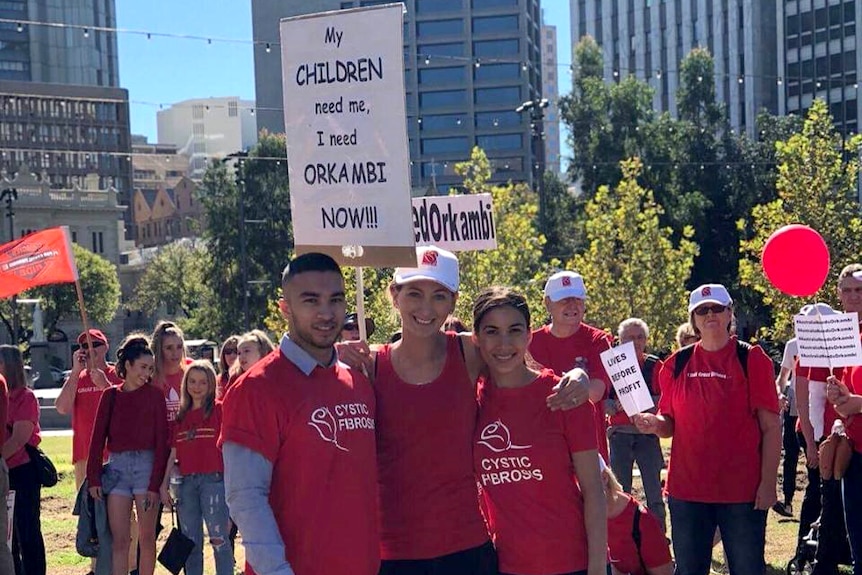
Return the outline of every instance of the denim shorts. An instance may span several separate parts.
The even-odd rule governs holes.
[[[105,495],[119,495],[131,498],[135,495],[144,495],[148,490],[154,462],[154,450],[137,450],[109,454],[108,462],[104,468],[102,482],[103,491]]]

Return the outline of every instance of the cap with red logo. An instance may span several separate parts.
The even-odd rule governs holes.
[[[724,286],[720,284],[705,284],[698,287],[691,292],[689,301],[688,312],[691,313],[699,306],[705,303],[712,303],[727,306],[731,305],[733,302],[728,292]]]
[[[78,344],[84,344],[87,340],[87,334],[89,333],[91,340],[100,342],[106,345],[109,343],[106,337],[103,332],[97,329],[89,329],[88,332],[83,332],[78,336],[77,341]]]
[[[587,299],[585,286],[583,278],[580,274],[569,271],[562,271],[554,274],[547,280],[544,290],[545,296],[549,298],[552,302],[557,302],[563,299],[571,297],[581,299]]]
[[[394,276],[395,285],[403,285],[414,281],[429,280],[439,284],[453,292],[457,292],[459,288],[459,269],[457,257],[450,252],[434,246],[417,247],[417,268],[396,268]]]

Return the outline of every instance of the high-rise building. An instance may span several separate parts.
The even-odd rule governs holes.
[[[462,179],[453,172],[455,163],[468,159],[473,146],[480,146],[486,151],[493,167],[492,181],[532,181],[535,165],[530,114],[514,111],[524,102],[542,98],[540,25],[539,0],[405,0],[404,59],[407,121],[411,162],[411,180],[414,188],[433,189],[442,194]],[[252,5],[258,126],[276,132],[284,132],[280,52],[270,47],[279,42],[279,19],[296,15],[388,3],[388,0],[255,0]]]
[[[548,25],[542,25],[541,33],[542,41],[541,51],[542,55],[541,61],[543,96],[548,99],[549,105],[545,114],[543,130],[544,136],[546,170],[557,174],[561,173],[560,119],[558,102],[559,98],[559,73],[557,55],[557,31],[556,26]]]
[[[676,93],[680,82],[679,69],[681,61],[694,47],[707,48],[714,58],[717,99],[726,105],[731,126],[753,133],[757,114],[763,110],[778,113],[777,64],[776,46],[777,36],[776,0],[635,0],[609,2],[605,0],[570,0],[571,33],[573,45],[586,35],[592,35],[603,49],[606,81],[613,81],[630,73],[647,81],[655,88],[654,109],[676,113]]]
[[[175,104],[168,108],[157,113],[158,143],[170,144],[177,147],[178,152],[191,158],[190,175],[194,178],[202,177],[210,160],[226,157],[228,154],[249,149],[257,142],[257,125],[254,102],[240,99],[236,97],[185,100]]]
[[[116,16],[113,0],[4,0],[0,5],[0,18],[16,21],[0,23],[0,80],[12,80],[33,82],[96,86],[119,87],[116,33],[104,28],[116,28]],[[62,24],[70,27],[18,24],[29,21]]]
[[[814,3],[797,0],[789,0],[780,4],[783,12],[778,19],[778,89],[782,96],[779,101],[779,114],[804,113],[816,98],[826,101],[838,129],[845,134],[858,133],[858,117],[862,111],[858,95],[858,72],[862,67],[862,52],[857,47],[857,23],[862,21],[862,4],[856,0],[842,0]]]

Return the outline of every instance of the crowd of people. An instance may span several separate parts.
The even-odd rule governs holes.
[[[262,575],[460,575],[671,575],[708,575],[715,542],[721,541],[731,575],[764,575],[767,511],[792,517],[798,453],[804,451],[809,474],[800,514],[799,549],[816,521],[821,532],[814,573],[837,574],[837,565],[855,560],[855,574],[862,574],[862,420],[862,366],[837,372],[800,366],[790,341],[777,378],[768,354],[734,336],[733,298],[722,284],[707,284],[692,290],[675,352],[663,360],[648,352],[649,326],[639,318],[623,318],[614,336],[585,323],[588,298],[584,278],[572,271],[557,272],[545,282],[544,303],[550,322],[535,331],[525,295],[497,285],[475,294],[471,329],[452,320],[459,289],[458,258],[443,249],[417,248],[417,267],[396,269],[389,294],[401,328],[389,344],[371,345],[359,339],[359,317],[348,313],[342,270],[329,256],[314,253],[298,256],[284,269],[279,307],[290,328],[275,345],[260,329],[225,339],[216,362],[186,358],[182,330],[172,322],[159,322],[152,334],[130,334],[118,345],[115,363],[109,362],[110,341],[98,328],[80,334],[72,370],[55,403],[59,413],[72,415],[75,485],[106,510],[111,550],[90,565],[95,575],[153,575],[158,527],[175,508],[179,528],[195,545],[184,567],[188,575],[204,574],[203,546],[211,545],[216,575],[234,574],[234,538],[241,533],[247,572]],[[26,384],[22,354],[13,346],[0,346],[0,417],[7,421],[0,465],[0,493],[8,486],[16,492],[12,549],[0,544],[0,573],[45,574],[45,550],[39,523],[40,482],[30,449],[40,442],[38,403]],[[655,409],[628,417],[599,358],[616,341],[632,342]],[[843,479],[820,475],[818,446],[841,419],[858,448]],[[862,312],[862,264],[842,269],[837,291],[844,310]],[[645,502],[632,497],[634,464],[639,470]],[[781,502],[776,495],[782,443],[785,452]],[[669,462],[665,465],[660,438],[672,438]],[[823,303],[800,313],[832,313]],[[0,536],[7,525],[0,505]],[[376,327],[366,318],[367,335]]]

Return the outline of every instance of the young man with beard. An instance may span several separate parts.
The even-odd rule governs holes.
[[[534,332],[529,348],[530,355],[541,365],[552,370],[559,376],[575,368],[582,368],[590,378],[590,400],[594,404],[596,428],[599,453],[609,461],[607,433],[603,401],[609,398],[610,383],[601,362],[600,353],[613,346],[610,334],[584,323],[586,291],[582,275],[569,271],[562,271],[554,274],[547,280],[544,290],[544,302],[552,322]]]
[[[344,283],[338,264],[326,254],[308,253],[293,259],[283,273],[280,309],[290,328],[277,349],[258,362],[229,389],[223,403],[223,424],[219,444],[223,446],[226,494],[231,515],[243,536],[248,566],[258,575],[375,575],[379,567],[379,540],[377,522],[377,483],[374,423],[376,398],[367,379],[356,370],[349,370],[337,360],[334,344],[339,338],[346,311]]]

